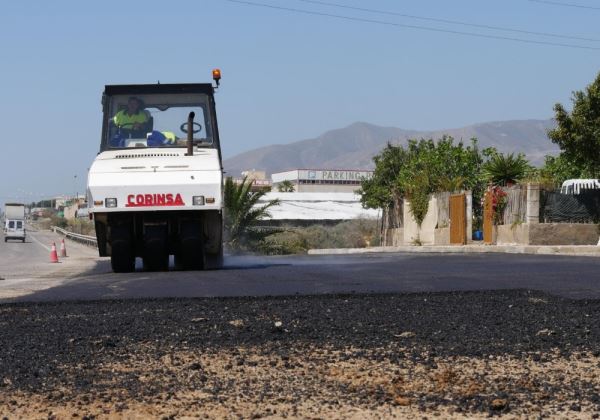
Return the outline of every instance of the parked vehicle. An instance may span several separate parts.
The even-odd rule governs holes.
[[[577,195],[583,190],[596,189],[600,189],[600,180],[596,179],[570,179],[563,182],[561,189],[561,194],[573,194]]]
[[[5,211],[4,238],[6,243],[9,239],[25,241],[26,237],[25,222],[25,205],[18,203],[5,203]]]

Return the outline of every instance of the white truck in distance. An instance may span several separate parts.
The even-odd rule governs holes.
[[[110,256],[113,272],[130,272],[135,270],[135,257],[142,257],[145,270],[168,270],[170,255],[174,256],[176,269],[217,269],[223,265],[223,200],[222,196],[223,172],[214,97],[215,89],[212,84],[156,84],[152,85],[119,85],[105,86],[102,102],[104,116],[100,151],[89,170],[87,192],[90,217],[94,219],[100,256]],[[220,71],[213,70],[213,79],[219,84]]]
[[[18,203],[6,203],[4,213],[5,220],[4,231],[4,239],[6,243],[9,239],[18,240],[25,242],[26,238],[25,223],[25,205]]]

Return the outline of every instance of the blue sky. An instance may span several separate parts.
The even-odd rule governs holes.
[[[101,121],[100,97],[105,83],[207,82],[213,67],[221,67],[224,76],[217,101],[224,157],[264,145],[302,140],[359,121],[412,129],[452,128],[484,121],[551,117],[554,102],[569,104],[572,90],[585,88],[600,70],[600,51],[521,43],[332,18],[233,3],[224,0],[116,1],[3,1],[0,8],[0,119],[3,128],[0,155],[0,202],[16,199],[30,201],[46,194],[84,192],[87,169],[98,151]],[[528,0],[330,0],[339,4],[442,19],[599,39],[600,0],[576,0],[590,9],[552,5]],[[582,41],[509,33],[310,4],[297,0],[252,0],[252,2],[366,19],[600,48],[600,41]]]

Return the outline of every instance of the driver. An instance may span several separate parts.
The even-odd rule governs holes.
[[[127,104],[127,108],[117,112],[113,118],[113,122],[117,127],[126,131],[132,134],[139,134],[144,137],[143,129],[146,128],[150,118],[148,111],[142,109],[142,101],[136,97],[129,97]]]

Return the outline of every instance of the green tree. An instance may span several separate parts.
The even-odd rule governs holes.
[[[294,184],[289,180],[285,180],[278,184],[278,191],[281,192],[294,192],[295,190]]]
[[[561,158],[571,166],[578,169],[580,173],[576,177],[586,176],[596,178],[600,177],[600,72],[593,83],[587,86],[584,91],[575,91],[572,95],[573,110],[569,113],[560,103],[555,104],[554,109],[557,127],[548,132],[549,138],[561,148]]]
[[[224,193],[225,221],[224,220],[226,239],[228,246],[233,250],[237,250],[254,248],[266,236],[265,232],[256,227],[258,221],[262,219],[270,216],[268,209],[271,207],[279,204],[279,200],[271,200],[263,205],[258,205],[259,200],[266,194],[266,191],[252,191],[253,180],[248,180],[246,176],[241,183],[236,184],[232,178],[228,177],[225,182]]]
[[[585,171],[582,171],[577,165],[570,161],[562,154],[555,156],[546,156],[545,159],[544,166],[539,171],[540,178],[550,184],[556,187],[560,186],[566,179],[578,178],[583,177],[584,179],[592,176]]]
[[[388,143],[381,153],[373,157],[375,168],[372,178],[362,180],[359,192],[361,196],[361,202],[364,208],[389,208],[393,203],[395,197],[399,196],[401,192],[397,186],[396,179],[403,166],[407,164],[409,156],[405,148]]]
[[[507,154],[499,153],[494,153],[484,165],[483,170],[484,177],[490,182],[496,185],[505,185],[509,183],[515,183],[525,178],[533,169],[523,153],[515,155],[514,153]]]

